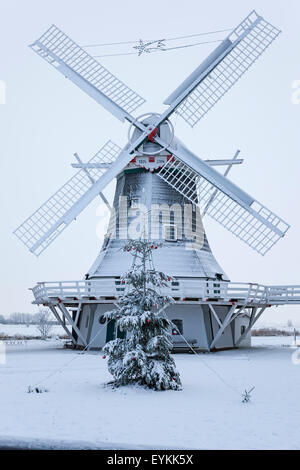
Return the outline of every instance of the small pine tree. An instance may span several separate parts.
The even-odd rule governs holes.
[[[105,314],[108,319],[116,321],[116,328],[128,334],[124,339],[118,338],[108,342],[103,348],[104,354],[108,355],[108,370],[114,377],[113,385],[118,386],[133,384],[143,385],[156,390],[181,390],[180,376],[176,369],[175,361],[170,354],[172,347],[171,335],[169,331],[174,324],[166,317],[164,310],[168,303],[172,301],[171,297],[163,295],[159,292],[160,288],[167,286],[171,278],[160,272],[154,270],[152,259],[152,250],[157,248],[161,245],[141,240],[131,240],[123,246],[123,250],[132,253],[134,258],[131,270],[122,277],[121,282],[127,287],[124,295],[119,298],[116,309]]]

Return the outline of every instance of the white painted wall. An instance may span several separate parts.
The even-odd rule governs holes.
[[[203,313],[201,305],[177,305],[179,304],[170,306],[167,310],[167,314],[170,319],[179,319],[183,320],[183,335],[187,341],[194,339],[198,340],[197,341],[196,347],[206,349],[208,348],[208,344],[206,331],[204,322]],[[181,337],[177,337],[178,339]]]
[[[249,317],[245,316],[241,316],[243,317],[240,317],[235,320],[234,331],[234,338],[235,342],[237,341],[241,334],[241,332],[243,325],[246,329],[247,328],[249,324]],[[251,347],[251,330],[241,342],[238,347]]]
[[[99,321],[100,317],[106,312],[113,310],[114,307],[113,304],[99,304],[95,313],[90,339],[92,349],[93,348],[100,348],[104,346],[106,342],[107,324],[107,320],[104,324],[100,324]],[[95,338],[94,340],[92,339]]]

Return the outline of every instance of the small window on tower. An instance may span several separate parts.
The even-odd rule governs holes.
[[[175,225],[165,225],[163,226],[164,234],[164,239],[167,241],[177,241],[178,237],[177,236],[177,226]]]
[[[138,209],[139,207],[139,197],[131,197],[130,200],[130,207],[133,209]]]
[[[179,319],[175,319],[171,321],[174,325],[174,327],[172,329],[172,335],[178,335],[183,334],[183,321]]]

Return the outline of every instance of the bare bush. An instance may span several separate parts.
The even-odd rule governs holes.
[[[46,308],[41,308],[38,313],[36,319],[37,317],[37,325],[36,327],[40,334],[42,340],[46,340],[47,338],[50,334],[52,330],[53,326],[51,319],[51,315],[49,310]]]

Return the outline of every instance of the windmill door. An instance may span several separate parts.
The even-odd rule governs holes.
[[[125,338],[125,332],[121,331],[120,331],[119,327],[117,333],[116,331],[116,324],[115,320],[110,320],[107,325],[107,331],[106,338],[106,342],[110,341],[116,338],[117,337],[123,339]]]

